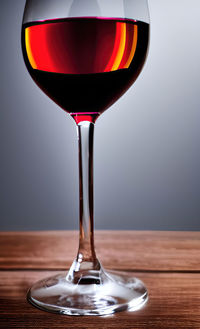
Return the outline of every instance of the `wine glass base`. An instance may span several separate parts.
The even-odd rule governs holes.
[[[29,302],[38,308],[46,311],[68,315],[108,315],[120,311],[129,310],[134,311],[140,309],[148,301],[148,292],[143,282],[136,278],[131,277],[130,273],[127,273],[115,271],[104,271],[104,270],[99,273],[100,277],[99,282],[94,284],[92,283],[89,284],[83,280],[75,284],[69,281],[66,274],[62,273],[42,280],[34,284],[32,288],[28,292],[27,298]]]

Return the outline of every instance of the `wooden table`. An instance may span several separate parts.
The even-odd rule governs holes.
[[[142,309],[135,312],[121,312],[111,316],[101,317],[82,317],[58,315],[41,311],[30,305],[26,300],[26,291],[35,281],[58,271],[62,271],[69,267],[76,254],[78,233],[71,231],[54,231],[50,232],[0,232],[0,329],[21,328],[53,329],[77,328],[86,329],[92,328],[99,329],[124,329],[129,328],[163,329],[196,328],[200,329],[200,232],[168,232],[146,231],[96,231],[96,251],[105,268],[123,270],[131,272],[145,282],[150,294],[149,303]]]

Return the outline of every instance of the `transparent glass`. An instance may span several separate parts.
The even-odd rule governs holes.
[[[67,272],[44,279],[34,284],[28,293],[28,299],[34,306],[47,311],[70,315],[104,315],[128,309],[136,310],[142,307],[148,300],[148,293],[144,284],[138,279],[133,277],[128,273],[122,273],[114,271],[105,271],[101,264],[96,256],[94,243],[93,204],[93,145],[94,127],[96,119],[130,87],[142,70],[148,52],[148,38],[149,16],[147,0],[26,0],[22,29],[22,48],[26,66],[33,79],[44,92],[73,117],[77,125],[79,152],[79,200],[80,222],[79,246],[76,258]]]

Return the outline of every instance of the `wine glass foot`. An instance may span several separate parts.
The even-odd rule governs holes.
[[[30,303],[39,308],[46,311],[68,315],[105,315],[112,314],[119,311],[129,310],[134,311],[139,309],[144,306],[148,299],[148,292],[143,282],[127,273],[115,271],[105,271],[101,269],[99,273],[99,280],[92,284],[93,270],[88,277],[80,280],[81,281],[75,284],[69,281],[66,274],[62,273],[42,280],[34,284],[32,288],[29,291],[27,297]]]

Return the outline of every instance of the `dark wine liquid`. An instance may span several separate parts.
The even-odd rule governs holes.
[[[23,25],[22,36],[22,45],[25,61],[28,69],[33,79],[44,92],[65,110],[73,115],[77,122],[85,119],[90,120],[95,118],[118,99],[130,86],[135,80],[139,74],[145,61],[148,45],[149,27],[147,23],[124,19],[90,18],[68,18],[66,19],[58,19],[49,21],[35,22]]]

